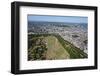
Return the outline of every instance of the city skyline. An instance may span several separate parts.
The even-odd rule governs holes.
[[[48,22],[65,22],[68,23],[66,22],[71,23],[88,23],[88,17],[74,16],[56,16],[42,15],[28,15],[28,21],[35,21]]]

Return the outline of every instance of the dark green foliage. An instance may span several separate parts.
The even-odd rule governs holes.
[[[36,34],[33,38],[33,34],[31,37],[29,36],[30,39],[28,39],[28,60],[42,60],[46,58],[44,56],[43,53],[44,55],[47,50],[46,44],[44,42],[43,38],[37,37],[38,35],[36,37]]]

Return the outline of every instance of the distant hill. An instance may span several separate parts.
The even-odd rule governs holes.
[[[34,26],[48,26],[46,25],[55,26],[64,27],[73,26],[78,27],[76,26],[85,27],[83,28],[87,29],[87,23],[74,23],[62,22],[50,22],[38,21],[28,21],[28,28],[32,28]]]

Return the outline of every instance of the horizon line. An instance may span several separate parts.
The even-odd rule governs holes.
[[[84,22],[63,22],[51,21],[36,21],[28,20],[28,22],[49,22],[53,23],[51,22],[58,23],[83,23],[87,24],[87,21],[86,23]]]

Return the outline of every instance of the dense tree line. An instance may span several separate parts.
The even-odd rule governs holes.
[[[29,35],[28,44],[28,60],[43,60],[47,57],[45,56],[46,54],[47,49],[46,44],[43,38],[44,37],[40,37],[37,35],[33,36],[35,37],[31,36],[31,38]]]
[[[74,59],[79,58],[87,58],[87,54],[83,52],[84,51],[76,47],[72,44],[69,42],[65,40],[59,35],[53,35],[58,38],[59,41],[66,50],[70,55],[70,58]]]

